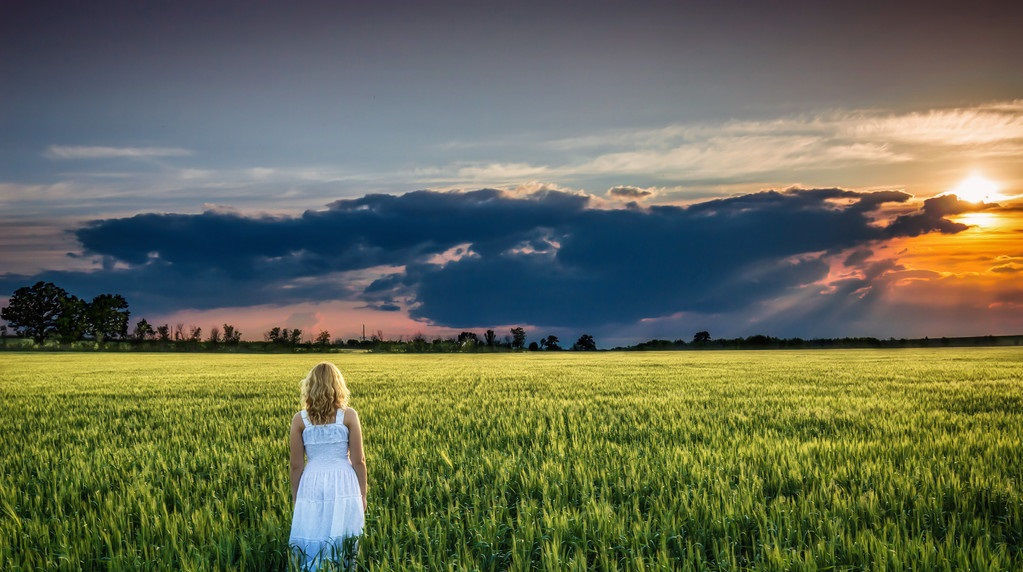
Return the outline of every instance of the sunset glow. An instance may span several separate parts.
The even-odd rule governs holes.
[[[954,194],[962,200],[977,203],[988,203],[995,202],[1004,198],[999,193],[999,185],[995,182],[988,179],[978,174],[973,174],[959,183],[959,184],[947,193]]]
[[[996,214],[987,212],[975,212],[956,216],[956,221],[972,226],[987,228],[993,227],[999,225],[1002,219]]]

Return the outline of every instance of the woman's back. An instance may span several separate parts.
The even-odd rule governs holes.
[[[364,524],[364,509],[358,476],[349,458],[349,429],[344,423],[345,410],[337,409],[335,422],[318,425],[312,424],[306,409],[299,412],[304,426],[301,437],[308,460],[302,473],[295,500],[289,544],[300,550],[298,564],[307,569],[316,568],[323,558],[346,560],[350,562],[356,548],[355,542],[345,547],[345,539],[353,540],[362,533]]]
[[[314,464],[342,462],[350,464],[348,460],[348,449],[349,431],[344,422],[344,410],[337,410],[335,422],[315,426],[310,420],[307,411],[303,409],[300,413],[305,426],[302,432],[302,438],[309,466]]]
[[[325,560],[332,560],[349,569],[354,563],[363,529],[368,485],[361,423],[357,412],[348,406],[350,392],[339,369],[331,362],[320,362],[310,371],[300,384],[302,410],[292,417],[288,440],[291,490],[294,505],[289,543],[293,548],[296,564],[305,569],[315,568]]]

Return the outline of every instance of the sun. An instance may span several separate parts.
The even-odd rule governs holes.
[[[955,187],[948,192],[948,194],[954,194],[961,200],[973,203],[989,203],[997,200],[1003,198],[999,193],[999,188],[998,184],[978,174],[973,174],[962,181]]]

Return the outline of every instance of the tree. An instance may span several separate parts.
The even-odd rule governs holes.
[[[146,319],[142,318],[136,324],[133,333],[135,339],[141,341],[153,337],[155,333],[153,328]]]
[[[700,331],[696,332],[693,338],[693,343],[704,343],[710,341],[711,337],[708,331]]]
[[[157,327],[156,331],[159,341],[166,342],[170,340],[170,328],[168,324],[164,324]]]
[[[559,345],[560,339],[554,335],[550,335],[540,341],[540,348],[550,351],[557,351],[562,349]]]
[[[89,324],[90,330],[95,339],[100,342],[107,339],[123,338],[127,336],[128,324],[130,314],[127,303],[123,296],[116,294],[102,294],[95,297],[89,305]]]
[[[198,326],[190,326],[189,335],[189,342],[200,342],[202,334],[202,328]]]
[[[476,345],[479,343],[479,338],[474,332],[464,331],[459,333],[457,337],[457,342],[460,346],[464,346],[469,344]]]
[[[490,329],[487,329],[484,337],[486,346],[491,347],[495,346],[496,335],[494,331]]]
[[[536,341],[529,343],[528,350],[531,351],[537,351],[540,349]]]
[[[211,344],[215,345],[220,343],[221,339],[220,329],[215,326],[211,328],[207,341]]]
[[[241,339],[241,332],[232,325],[224,323],[223,328],[223,340],[225,344],[236,345],[240,343]]]
[[[174,330],[174,341],[182,341],[185,339],[184,332],[184,323],[176,323]]]
[[[512,337],[512,347],[516,349],[522,349],[525,344],[526,334],[525,330],[521,327],[515,327],[510,330]]]
[[[62,343],[70,343],[81,339],[84,335],[88,328],[88,303],[73,295],[67,295],[62,301],[60,314],[57,319],[55,331]]]
[[[23,287],[16,290],[10,298],[7,306],[0,310],[0,317],[16,330],[20,335],[31,337],[37,343],[41,343],[49,335],[56,331],[57,323],[69,293],[52,283],[40,281],[30,287]]]
[[[292,345],[297,345],[301,342],[301,338],[302,330],[296,328],[291,330],[290,335],[288,339],[288,343]]]
[[[751,336],[747,337],[744,341],[746,345],[756,347],[766,347],[772,343],[772,338],[762,334],[758,334]]]
[[[322,330],[315,338],[315,342],[318,346],[325,347],[329,346],[331,339],[330,332],[326,330]]]
[[[593,351],[597,349],[593,336],[588,334],[583,334],[573,346],[572,350],[585,351]]]
[[[266,342],[273,343],[280,343],[281,337],[282,332],[280,327],[273,327],[265,333],[264,337]]]

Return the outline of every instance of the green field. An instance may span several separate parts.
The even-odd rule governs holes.
[[[334,354],[329,356],[345,373],[364,427],[370,484],[367,531],[359,558],[364,569],[838,569],[1023,569],[1023,354],[1020,349],[967,349],[431,355]],[[298,381],[321,358],[315,355],[0,353],[0,432],[0,569],[284,569],[291,510],[287,470],[287,431],[298,404]]]

